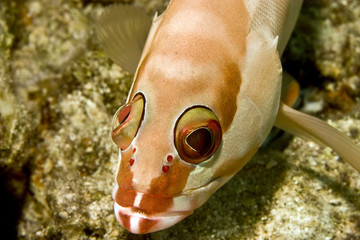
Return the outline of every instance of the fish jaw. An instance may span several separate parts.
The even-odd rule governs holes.
[[[130,232],[136,234],[144,234],[162,230],[170,227],[181,221],[193,213],[195,209],[201,207],[216,190],[222,186],[228,179],[217,178],[200,187],[195,189],[188,189],[172,197],[167,197],[155,195],[148,193],[144,193],[133,190],[128,190],[121,188],[116,184],[113,194],[114,202],[114,210],[116,218],[121,225]]]
[[[114,204],[114,209],[115,215],[119,223],[126,229],[130,232],[136,234],[143,234],[157,231],[165,229],[170,227],[174,225],[193,213],[193,211],[176,212],[172,212],[164,213],[152,216],[142,213],[143,210],[132,207],[124,207],[120,206],[116,201]]]

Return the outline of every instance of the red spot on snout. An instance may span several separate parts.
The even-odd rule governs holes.
[[[135,154],[136,150],[136,148],[133,148],[132,153],[133,154]]]
[[[130,166],[132,166],[133,165],[135,160],[133,159],[135,158],[131,158],[129,161]]]
[[[169,171],[170,167],[171,166],[165,165],[162,167],[162,171],[165,173]]]
[[[122,160],[118,171],[116,180],[119,186],[114,197],[115,202],[120,206],[124,208],[128,208],[131,212],[122,212],[120,211],[116,213],[121,224],[130,231],[134,231],[136,226],[131,226],[132,220],[138,220],[132,222],[137,222],[136,233],[146,233],[158,230],[161,228],[160,221],[156,216],[167,211],[174,203],[174,197],[181,193],[185,186],[189,175],[194,169],[194,167],[183,163],[173,156],[169,154],[166,158],[166,160],[161,169],[162,173],[157,177],[152,179],[149,190],[145,190],[140,187],[136,188],[133,181],[133,174],[131,166],[135,163],[134,150],[129,148],[128,150],[122,152]],[[145,165],[140,164],[142,160],[137,158],[137,163],[136,167],[148,167]],[[135,205],[136,197],[141,194],[142,196],[141,202]]]

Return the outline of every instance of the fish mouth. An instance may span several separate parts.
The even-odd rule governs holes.
[[[143,193],[133,190],[128,190],[121,188],[117,188],[114,198],[115,199],[114,210],[116,217],[120,224],[129,231],[136,234],[141,234],[148,233],[165,229],[174,225],[193,213],[195,209],[203,205],[215,190],[218,189],[218,179],[213,179],[203,186],[196,188],[188,189],[172,197],[166,197]],[[121,198],[128,199],[128,195],[132,195],[132,199],[131,204]]]
[[[147,211],[139,208],[133,207],[123,207],[115,202],[114,205],[114,211],[117,219],[120,224],[130,232],[137,234],[143,234],[157,231],[165,229],[177,223],[193,213],[193,211],[177,211],[163,212],[156,214],[146,214]]]
[[[115,202],[115,206],[119,213],[123,214],[124,215],[132,216],[140,218],[149,219],[170,218],[176,216],[187,216],[193,213],[193,210],[176,211],[172,211],[162,212],[155,214],[150,214],[149,215],[148,210],[135,207],[124,207],[120,206],[117,202]]]
[[[117,187],[114,197],[115,201],[114,206],[114,211],[117,219],[121,225],[129,231],[136,234],[142,234],[161,230],[170,227],[193,213],[193,208],[190,206],[181,206],[179,210],[175,208],[177,196],[171,197],[166,197],[132,190],[128,190],[121,187]]]

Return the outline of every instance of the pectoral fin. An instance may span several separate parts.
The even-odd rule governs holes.
[[[285,104],[289,106],[293,106],[296,105],[300,90],[300,87],[298,83],[292,76],[285,72],[283,72],[282,80],[281,93],[281,101],[285,103]],[[278,128],[272,128],[271,132],[270,133],[265,140],[261,148],[265,148],[271,144],[275,143],[276,145],[280,145],[278,139],[282,138],[279,136],[283,136],[282,131]],[[289,137],[288,135],[285,136]],[[314,139],[309,139],[312,140]]]
[[[338,153],[338,155],[360,172],[360,148],[353,143],[350,138],[336,129],[332,127],[323,121],[319,119],[295,110],[287,106],[283,103],[281,103],[276,120],[275,126],[294,135],[298,136],[312,139],[316,139],[322,143],[330,147]]]
[[[142,9],[128,5],[113,5],[105,9],[98,20],[96,28],[99,40],[106,53],[112,60],[126,71],[133,74],[135,73],[138,64],[151,26],[151,19]]]

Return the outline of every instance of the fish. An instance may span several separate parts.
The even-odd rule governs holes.
[[[171,0],[165,12],[151,20],[142,9],[129,5],[113,5],[104,9],[96,25],[99,41],[107,55],[123,69],[133,75],[133,82],[126,103],[116,111],[111,124],[111,136],[119,151],[119,157],[113,193],[115,215],[120,224],[131,233],[142,234],[162,230],[172,226],[190,215],[207,201],[212,194],[236,174],[255,154],[274,126],[294,135],[312,139],[334,149],[341,157],[360,172],[360,148],[348,137],[323,121],[291,108],[298,95],[299,87],[295,80],[283,71],[280,58],[297,20],[302,0],[229,0],[225,1],[205,0]]]

